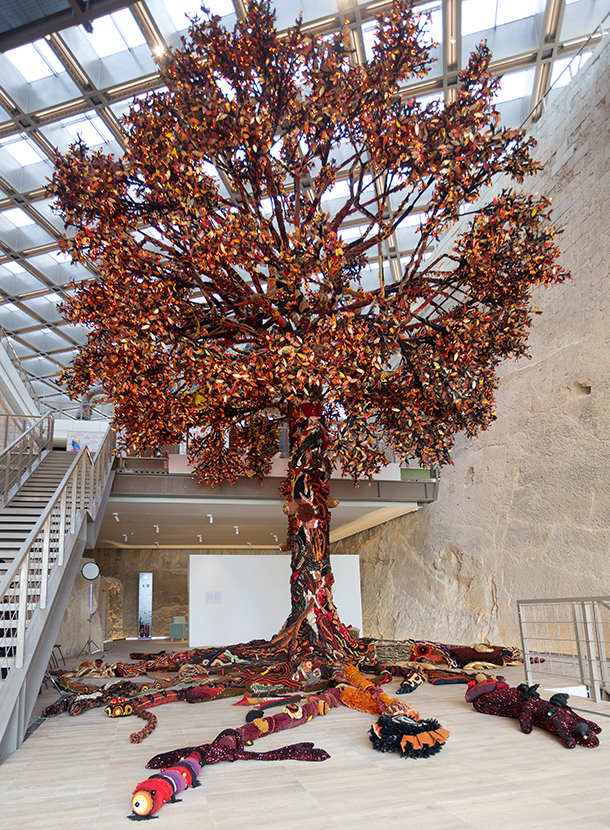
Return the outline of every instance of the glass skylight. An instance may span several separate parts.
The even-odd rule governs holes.
[[[49,45],[45,40],[38,40],[31,44],[27,44],[5,52],[6,56],[25,79],[30,83],[65,71],[65,67],[59,60]]]
[[[71,263],[71,256],[68,254],[60,250],[56,251],[51,251],[48,255],[54,258],[57,262],[62,263]]]
[[[188,18],[197,16],[201,17],[201,0],[164,0],[164,3],[176,28],[180,31],[187,29],[190,23]],[[234,13],[235,9],[232,0],[205,0],[204,4],[213,15],[218,15],[222,17],[229,14]]]
[[[11,261],[13,262],[7,262],[3,263],[3,267],[13,274],[19,274],[25,272],[25,268],[17,262]],[[9,211],[5,211],[6,214]]]
[[[531,95],[533,83],[534,69],[530,68],[522,71],[508,74],[502,76],[499,90],[493,100],[495,104],[498,104]]]
[[[18,306],[11,302],[7,302],[0,307],[3,309],[9,311],[17,311],[19,310]]]
[[[91,147],[105,143],[113,139],[113,135],[99,116],[95,114],[85,114],[68,119],[64,119],[60,123],[69,134],[74,141],[82,140],[86,144]]]
[[[556,89],[566,86],[592,55],[591,51],[570,58],[565,58],[557,59],[554,63],[551,78],[551,87]]]
[[[0,215],[5,218],[16,227],[19,228],[35,224],[34,220],[24,211],[20,208],[11,208],[3,211]]]
[[[87,38],[97,55],[101,58],[127,50],[145,44],[146,40],[129,9],[124,10],[96,19],[93,23],[93,32],[87,34]]]
[[[21,166],[25,167],[39,162],[45,159],[45,155],[42,152],[32,140],[24,136],[20,136],[17,138],[13,138],[2,141],[0,144]]]
[[[44,295],[44,298],[49,301],[54,303],[61,302],[62,302],[62,299],[60,295],[55,292],[51,292],[51,293]]]
[[[544,10],[545,0],[462,0],[462,36],[489,29],[514,21],[530,17]]]

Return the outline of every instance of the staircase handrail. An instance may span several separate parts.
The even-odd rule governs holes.
[[[82,523],[80,519],[86,510],[94,520],[114,459],[115,433],[110,428],[104,440],[93,458],[87,446],[77,454],[31,532],[21,546],[17,555],[0,583],[0,608],[12,596],[16,596],[13,583],[19,582],[19,608],[12,619],[5,613],[3,623],[6,628],[12,620],[17,631],[14,658],[14,668],[21,668],[24,660],[25,634],[30,619],[35,608],[46,609],[48,583],[53,571],[63,565],[67,539],[78,531]],[[0,637],[1,647],[6,635]],[[34,608],[29,608],[33,601]]]
[[[0,476],[2,476],[2,488],[0,492],[0,509],[5,507],[18,490],[31,474],[52,447],[53,437],[53,415],[47,414],[37,419],[31,426],[0,452]],[[17,457],[13,461],[12,454],[16,453]]]

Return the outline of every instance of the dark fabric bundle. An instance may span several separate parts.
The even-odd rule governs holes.
[[[515,689],[502,682],[491,683],[487,682],[482,684],[471,683],[465,697],[477,711],[488,714],[518,719],[523,733],[528,734],[537,726],[556,735],[567,748],[574,748],[577,743],[583,746],[594,747],[599,745],[598,735],[602,730],[597,724],[582,718],[567,705],[568,696],[562,693],[552,696],[549,701],[540,698],[537,685],[531,687],[522,683]]]
[[[417,720],[401,715],[390,716],[382,715],[369,731],[370,740],[374,748],[382,752],[397,752],[401,757],[418,758],[426,758],[438,753],[449,736],[449,732],[440,726],[439,722],[434,719],[425,719]]]

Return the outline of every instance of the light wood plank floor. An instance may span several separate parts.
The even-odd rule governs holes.
[[[324,763],[241,761],[206,767],[200,777],[201,787],[181,793],[181,803],[164,805],[154,826],[183,830],[311,830],[315,828],[415,828],[419,830],[552,830],[599,830],[610,827],[610,705],[572,696],[570,703],[604,728],[599,749],[566,748],[553,736],[536,728],[530,736],[521,733],[516,720],[481,715],[463,700],[465,685],[435,687],[425,684],[407,698],[423,717],[436,717],[452,734],[441,754],[426,760],[410,760],[372,750],[367,733],[374,717],[341,707],[303,727],[258,741],[252,749],[262,751],[301,741],[312,741],[332,755]],[[46,720],[0,768],[0,828],[17,830],[117,830],[131,826],[127,821],[133,789],[150,774],[144,766],[153,754],[186,745],[211,741],[222,729],[243,724],[246,707],[232,707],[233,699],[191,705],[178,703],[155,708],[159,723],[155,732],[140,745],[130,745],[128,734],[144,724],[137,718],[109,719],[97,708],[75,718],[65,714]],[[126,659],[129,650],[178,650],[178,642],[116,643],[107,660]],[[513,686],[523,681],[523,669],[510,667],[502,671]],[[537,677],[543,688],[573,685],[568,679]],[[40,696],[40,708],[57,697],[50,688]]]

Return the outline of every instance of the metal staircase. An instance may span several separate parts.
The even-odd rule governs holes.
[[[52,650],[84,549],[94,545],[114,475],[113,468],[114,433],[109,431],[94,458],[86,447],[78,453],[49,451],[34,471],[0,512],[0,763],[21,744]],[[12,467],[23,467],[23,458],[10,461]],[[30,448],[23,445],[22,452],[29,452]]]

